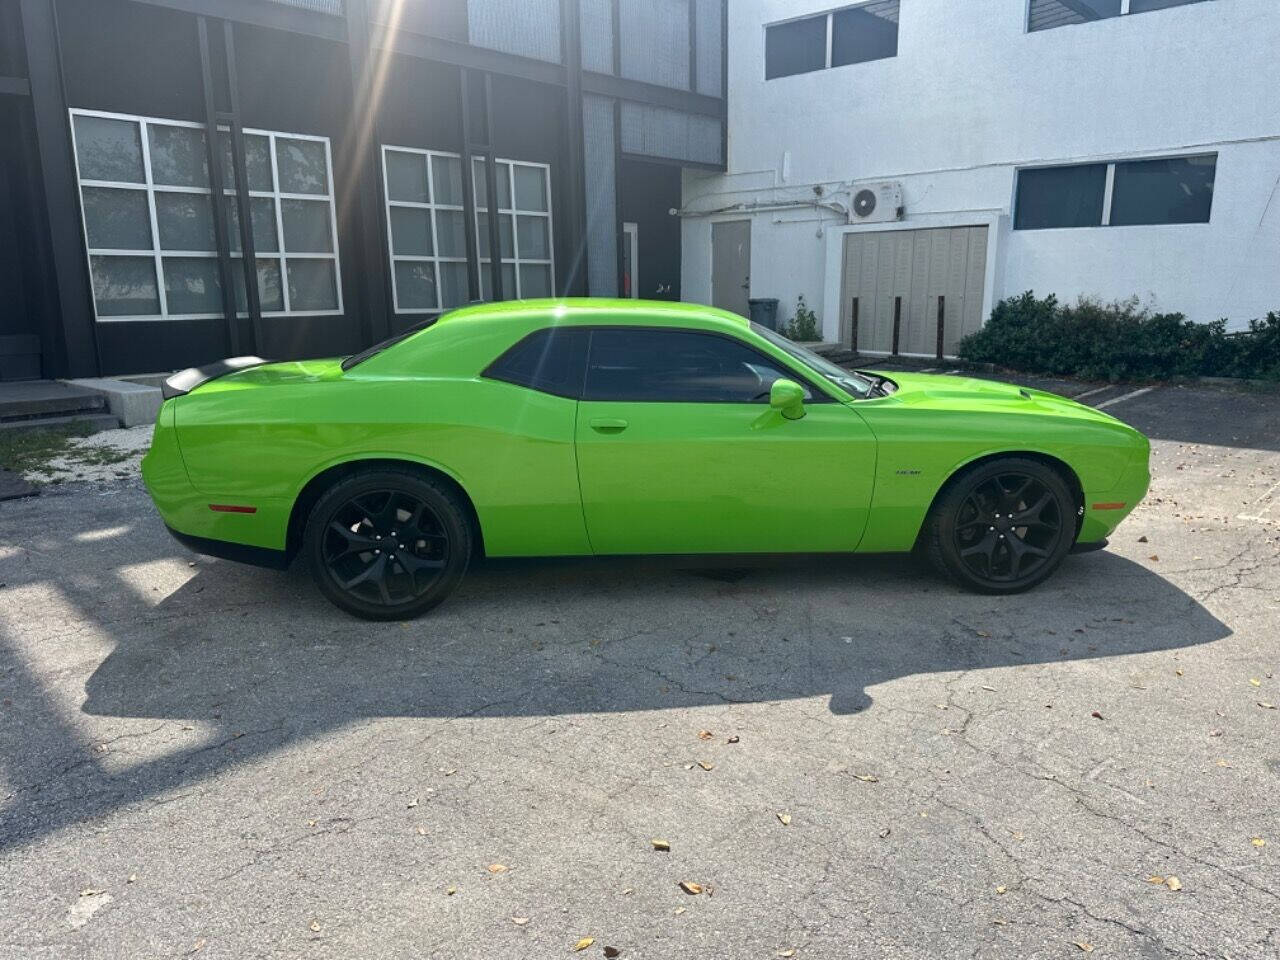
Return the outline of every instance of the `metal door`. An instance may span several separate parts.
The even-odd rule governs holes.
[[[964,226],[960,227],[854,233],[845,237],[841,314],[841,341],[863,353],[900,354],[919,356],[953,356],[961,338],[982,326],[988,232],[987,226]]]
[[[712,223],[712,277],[713,281],[712,302],[714,306],[745,316],[749,316],[750,265],[751,251],[751,224],[749,220],[738,220]]]

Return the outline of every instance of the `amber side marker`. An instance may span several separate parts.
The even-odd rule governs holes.
[[[1106,502],[1102,503],[1095,503],[1092,507],[1093,510],[1117,510],[1125,508],[1126,503],[1122,502]]]
[[[249,514],[253,514],[257,512],[257,508],[253,506],[218,504],[210,504],[209,508],[215,512]]]

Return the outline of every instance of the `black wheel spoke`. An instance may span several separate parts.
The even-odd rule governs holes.
[[[391,606],[412,602],[431,589],[450,563],[450,541],[441,518],[430,503],[402,488],[366,492],[348,501],[333,512],[323,534],[323,561],[334,583],[363,602]]]
[[[1012,583],[1034,575],[1053,555],[1062,535],[1066,514],[1057,494],[1038,476],[1012,470],[987,477],[973,484],[960,502],[953,530],[953,541],[960,560],[974,576],[991,583]]]

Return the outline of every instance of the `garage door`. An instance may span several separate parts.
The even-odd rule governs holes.
[[[924,356],[953,355],[961,338],[982,326],[988,228],[984,225],[947,228],[857,233],[845,236],[843,267],[841,342],[862,352]]]

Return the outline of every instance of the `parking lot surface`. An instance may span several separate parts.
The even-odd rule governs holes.
[[[661,561],[485,562],[440,610],[412,624],[369,624],[344,617],[320,598],[301,569],[279,574],[193,556],[169,538],[137,481],[69,484],[0,507],[0,957],[632,958],[1217,957],[1243,960],[1280,954],[1280,395],[1184,387],[1110,387],[1035,381],[1105,408],[1153,437],[1153,490],[1103,553],[1072,557],[1044,587],[1009,599],[972,596],[923,574],[907,560],[821,560],[714,569]]]

